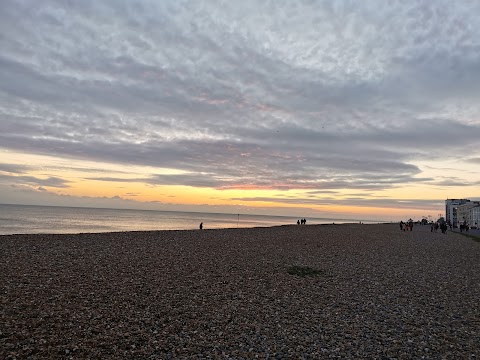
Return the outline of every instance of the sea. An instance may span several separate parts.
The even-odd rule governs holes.
[[[204,229],[269,227],[289,224],[296,225],[298,218],[294,217],[245,214],[212,213],[190,212],[143,210],[93,208],[20,205],[14,205],[0,204],[0,235],[21,234],[48,234],[59,233],[66,234],[134,231],[169,230],[179,230],[198,229],[201,222]],[[380,221],[356,219],[321,218],[307,218],[307,224],[356,223],[379,223]]]

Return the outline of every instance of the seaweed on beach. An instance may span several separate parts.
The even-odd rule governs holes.
[[[319,275],[323,273],[323,272],[324,271],[313,268],[305,266],[290,266],[287,271],[289,274],[298,276],[302,277],[311,276],[315,276]]]

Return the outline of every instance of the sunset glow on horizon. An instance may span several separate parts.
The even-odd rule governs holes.
[[[435,186],[428,187],[412,185],[406,188],[386,189],[378,192],[377,199],[382,199],[381,193],[387,199],[396,198],[396,207],[387,203],[362,204],[361,193],[347,189],[327,190],[315,196],[311,196],[309,189],[292,189],[272,181],[275,186],[253,186],[249,184],[226,188],[199,187],[176,185],[155,185],[144,181],[154,174],[163,174],[178,175],[187,173],[170,169],[157,169],[150,167],[123,166],[119,164],[93,163],[89,161],[65,159],[49,156],[33,155],[7,152],[12,165],[36,168],[35,170],[11,176],[11,180],[18,178],[22,185],[13,185],[8,195],[4,195],[3,199],[8,203],[15,203],[41,205],[82,206],[162,210],[174,210],[240,213],[346,218],[359,219],[373,219],[389,221],[407,216],[418,219],[429,216],[436,216],[443,211],[444,190]],[[418,200],[423,194],[431,198],[439,197],[437,205],[417,205]],[[462,185],[457,188],[450,188],[454,197],[461,197],[465,190]],[[48,185],[52,178],[61,178],[64,183],[61,187],[58,183]],[[17,202],[15,197],[17,192],[31,195]],[[29,183],[27,176],[35,180]],[[38,186],[41,181],[46,182],[42,186]]]

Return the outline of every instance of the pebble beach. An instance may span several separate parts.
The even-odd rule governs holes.
[[[405,359],[480,359],[480,242],[456,233],[432,233],[429,226],[415,226],[411,232],[400,231],[398,224],[334,224],[328,225],[297,225],[266,228],[135,232],[64,235],[0,235],[0,359],[101,359],[110,358],[143,359],[326,359],[332,358]]]

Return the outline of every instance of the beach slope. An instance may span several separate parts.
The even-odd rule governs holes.
[[[212,358],[339,358],[467,358],[480,355],[480,243],[457,234],[431,233],[429,227],[415,226],[412,232],[402,232],[396,224],[364,225],[363,224],[284,226],[269,228],[111,233],[68,235],[22,235],[0,236],[0,358]]]

